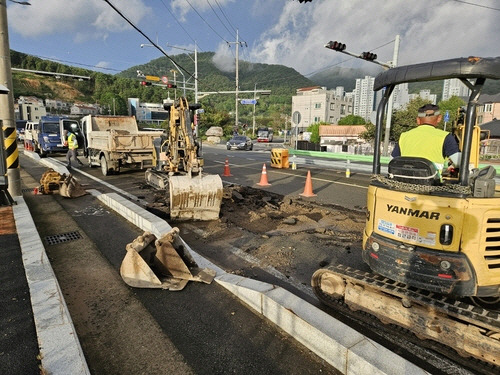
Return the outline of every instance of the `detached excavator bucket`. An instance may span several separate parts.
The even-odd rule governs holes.
[[[183,289],[186,285],[188,281],[197,281],[209,284],[212,282],[215,276],[215,271],[206,268],[200,269],[185,247],[179,237],[179,228],[173,228],[170,232],[164,235],[158,240],[153,234],[146,232],[142,235],[138,237],[131,243],[126,246],[127,252],[122,262],[120,269],[120,273],[124,281],[130,286],[140,288],[157,288],[168,289],[172,291],[178,291]]]
[[[59,194],[64,197],[73,198],[79,197],[87,194],[86,190],[82,187],[80,183],[70,174],[67,176],[63,175],[63,179],[61,181],[59,190]]]
[[[182,220],[199,220],[203,221],[216,220],[219,216],[223,193],[222,181],[219,175],[206,175],[202,176],[201,174],[192,177],[188,175],[180,176],[171,176],[169,179],[170,205],[170,217]]]

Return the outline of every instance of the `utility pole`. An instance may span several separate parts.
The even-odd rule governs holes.
[[[239,37],[238,28],[236,31],[236,42],[228,42],[228,44],[234,44],[236,45],[236,49],[235,60],[236,58],[235,66],[236,70],[235,77],[236,88],[235,89],[235,128],[238,129],[238,102],[239,76],[239,65],[238,67],[239,61]]]
[[[394,95],[391,95],[388,102],[387,108],[387,112],[386,125],[384,139],[383,152],[382,152],[384,156],[388,156],[388,149],[390,134],[391,123],[392,117],[393,101]],[[393,55],[393,59],[391,63],[392,68],[397,66],[398,62],[399,47],[400,41],[400,36],[396,35]]]
[[[6,0],[0,0],[0,84],[4,86],[9,90],[8,94],[0,95],[0,118],[3,124],[2,133],[0,137],[1,144],[0,150],[3,154],[4,146],[6,151],[3,155],[6,157],[7,171],[8,191],[11,196],[21,196],[21,183],[20,176],[19,157],[16,140],[16,128],[14,110],[14,104],[10,52],[8,32],[7,11]]]
[[[253,113],[252,131],[252,137],[256,136],[255,135],[255,119],[256,101],[256,87],[257,83],[255,83],[254,88],[254,96]]]

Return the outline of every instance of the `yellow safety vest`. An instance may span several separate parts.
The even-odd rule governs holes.
[[[68,140],[68,148],[71,149],[77,149],[78,147],[78,142],[76,137],[75,134],[71,133],[69,133]]]
[[[399,141],[401,156],[418,157],[422,157],[434,162],[438,170],[442,169],[446,159],[443,155],[443,146],[445,138],[449,133],[440,129],[438,129],[431,125],[426,125],[424,124],[401,134]]]

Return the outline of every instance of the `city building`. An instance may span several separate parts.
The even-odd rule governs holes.
[[[400,110],[405,109],[407,105],[409,102],[408,83],[404,83],[399,85],[398,85],[394,88],[393,97],[393,109],[396,110]]]
[[[468,97],[470,94],[470,90],[458,79],[454,78],[452,79],[448,79],[444,80],[443,85],[443,89],[442,100],[449,100],[452,96],[463,97]]]
[[[73,104],[70,108],[70,114],[76,116],[95,115],[99,114],[99,109],[97,106],[86,104]]]
[[[484,94],[479,97],[479,104],[477,107],[477,124],[482,124],[490,122],[494,120],[500,120],[500,94],[492,95]]]
[[[371,121],[372,113],[375,109],[374,107],[375,103],[375,93],[373,89],[374,83],[375,78],[370,76],[365,76],[365,78],[361,79],[362,78],[356,79],[356,85],[354,91],[354,107],[353,114],[359,116],[363,118],[367,121]]]
[[[427,90],[419,90],[421,91],[417,94],[410,94],[409,97],[409,101],[410,101],[419,97],[423,99],[431,102],[431,103],[436,105],[437,103],[437,96],[436,94],[432,94],[431,95],[430,90],[425,89]]]
[[[52,99],[45,99],[45,106],[48,111],[49,112],[54,115],[59,114],[65,113],[69,113],[70,111],[71,104],[60,100]]]
[[[173,101],[169,99],[164,100],[163,104],[157,103],[141,103],[138,98],[128,98],[128,111],[129,115],[135,116],[138,122],[144,122],[159,125],[168,118],[168,112],[164,108],[165,103],[173,103]]]
[[[19,115],[19,119],[28,121],[37,122],[39,121],[41,117],[46,115],[46,109],[44,105],[43,100],[36,97],[30,96],[20,96],[18,100]]]
[[[296,90],[296,95],[292,97],[292,114],[296,112],[300,113],[301,120],[297,129],[299,133],[305,131],[311,124],[322,122],[333,124],[337,124],[340,119],[348,115],[353,114],[353,103],[351,99],[343,95],[343,88],[339,87],[334,90],[327,90],[326,87],[314,86],[312,87],[301,88]]]

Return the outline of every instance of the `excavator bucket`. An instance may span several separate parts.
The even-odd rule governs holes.
[[[223,193],[222,179],[217,175],[203,175],[201,173],[192,177],[188,175],[180,176],[171,176],[169,179],[170,205],[170,217],[181,220],[198,220],[202,221],[217,220],[219,216]]]
[[[74,198],[82,196],[88,193],[86,191],[80,184],[70,173],[68,176],[62,175],[63,179],[61,181],[59,190],[59,194],[64,197],[70,198]]]
[[[43,174],[40,180],[40,185],[38,189],[42,194],[47,194],[58,193],[62,196],[69,198],[74,198],[82,196],[88,193],[85,190],[77,180],[70,174],[68,175],[64,174],[62,175],[56,171],[50,168]]]
[[[127,252],[119,270],[124,282],[133,287],[142,288],[160,288],[175,291],[182,290],[186,285],[188,281],[196,281],[210,284],[213,280],[215,276],[215,271],[206,268],[202,269],[199,268],[179,237],[179,228],[174,228],[157,240],[153,234],[146,232],[127,245],[126,248]]]

